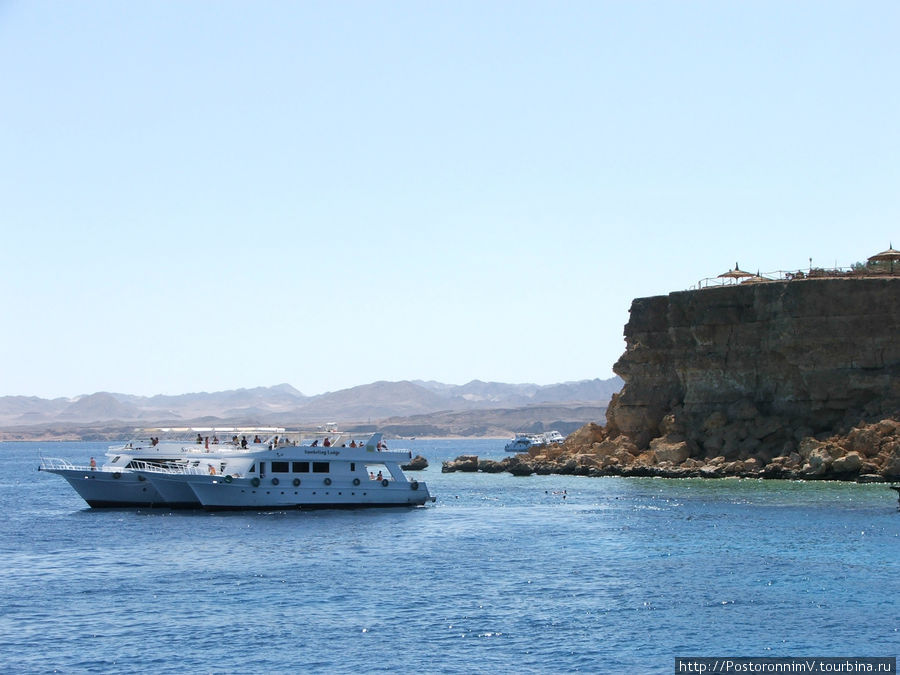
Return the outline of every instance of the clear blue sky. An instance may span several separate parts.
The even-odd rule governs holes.
[[[0,2],[0,225],[2,232],[0,395],[72,396],[101,390],[150,395],[290,383],[308,395],[383,379],[488,380],[543,383],[611,376],[632,298],[685,289],[734,265],[761,271],[850,264],[900,241],[900,3],[893,1],[617,2],[364,1],[360,2],[29,2]]]

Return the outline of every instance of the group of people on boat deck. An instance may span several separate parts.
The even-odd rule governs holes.
[[[376,480],[381,481],[383,478],[383,474],[381,470],[379,470],[377,474],[377,476],[371,471],[370,470],[369,476],[370,480]]]
[[[292,446],[299,444],[284,437],[275,436],[269,444],[269,448]],[[199,445],[205,445],[207,452],[211,444],[218,445],[219,441],[218,437],[214,435],[211,440],[209,436],[205,437],[198,433],[195,443]],[[247,448],[249,443],[245,435],[239,439],[236,434],[231,438],[231,443],[242,448]],[[363,441],[357,442],[352,438],[349,448],[361,448],[366,446]],[[388,450],[387,444],[380,440],[377,444],[377,451]],[[329,437],[325,437],[322,443],[323,447],[331,447],[333,444]],[[252,443],[257,444],[264,443],[258,434],[254,436]],[[150,437],[151,446],[156,446],[159,442],[159,437]],[[319,443],[318,439],[314,439],[310,445],[312,447],[318,447]],[[339,447],[348,447],[345,443]]]
[[[214,445],[219,445],[219,439],[214,435],[211,442],[210,437],[206,436],[205,438],[198,434],[196,440],[196,444],[205,444],[205,448],[208,450],[211,443]],[[158,442],[158,438],[155,439],[151,438],[152,445],[156,445]],[[236,442],[237,436],[233,437],[233,442]]]

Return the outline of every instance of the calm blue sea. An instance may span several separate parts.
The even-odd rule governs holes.
[[[39,452],[83,462],[105,450],[106,443],[0,443],[0,546],[3,575],[0,587],[0,668],[5,672],[248,673],[335,672],[672,673],[675,656],[896,656],[900,645],[900,520],[896,494],[883,485],[724,480],[720,481],[440,474],[440,461],[466,452],[497,459],[504,456],[502,440],[422,440],[391,443],[426,455],[432,466],[421,474],[438,500],[427,508],[348,511],[218,513],[149,510],[90,510],[61,477],[36,472]]]

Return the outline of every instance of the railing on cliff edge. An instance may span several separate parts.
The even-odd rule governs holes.
[[[731,277],[727,278],[717,277],[701,279],[696,285],[691,286],[689,290],[694,290],[727,286],[783,281],[793,281],[822,278],[853,278],[895,276],[900,275],[900,264],[892,272],[862,268],[841,267],[825,268],[813,268],[805,270],[785,271],[781,270],[772,272],[760,273],[737,279]]]

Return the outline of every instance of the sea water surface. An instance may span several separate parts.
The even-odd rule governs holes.
[[[603,478],[440,473],[441,461],[465,453],[501,459],[504,440],[394,440],[390,447],[424,454],[432,465],[418,475],[438,500],[424,508],[216,513],[151,509],[91,510],[61,477],[36,472],[40,453],[85,463],[90,455],[103,455],[106,443],[0,443],[0,546],[3,577],[0,586],[0,667],[5,672],[242,673],[246,672],[605,673],[672,673],[675,656],[896,656],[900,642],[900,522],[896,494],[883,485],[787,481]]]

